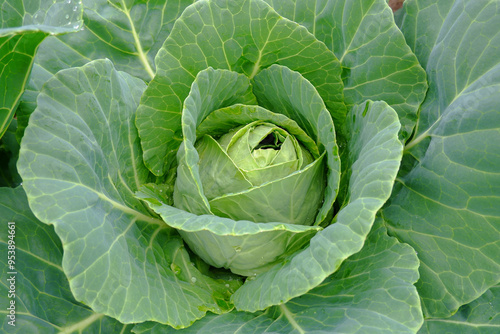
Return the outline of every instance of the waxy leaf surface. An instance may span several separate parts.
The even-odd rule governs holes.
[[[75,2],[63,0],[52,1],[44,0],[24,4],[22,0],[1,0],[0,5],[0,114],[0,139],[6,131],[15,113],[16,109],[29,77],[33,64],[36,50],[42,41],[50,34],[54,35],[77,31],[81,25],[82,5],[75,0]]]
[[[437,12],[442,19],[429,21],[425,15],[414,16],[419,7],[428,10],[435,7],[427,1],[408,1],[407,8],[409,21],[404,30],[410,40],[415,38],[414,31],[429,37],[410,44],[418,49],[417,54],[425,64],[429,80],[429,91],[420,111],[420,117],[414,137],[406,145],[402,171],[387,207],[382,211],[390,233],[415,248],[421,261],[420,271],[421,277],[417,287],[422,298],[424,312],[427,317],[450,317],[462,305],[471,302],[500,281],[500,175],[498,167],[500,163],[500,60],[499,56],[500,28],[498,21],[500,6],[499,1],[455,1],[451,6],[451,0]],[[426,45],[420,52],[420,42]]]
[[[214,280],[202,274],[192,264],[180,237],[160,219],[155,216],[134,194],[142,184],[151,180],[151,175],[143,164],[137,131],[133,124],[136,107],[145,86],[144,82],[125,73],[116,71],[109,60],[98,60],[81,67],[61,71],[45,85],[37,100],[38,107],[32,116],[22,144],[18,167],[34,214],[43,222],[53,224],[62,242],[64,250],[63,267],[76,299],[83,301],[97,312],[112,316],[124,323],[139,322],[151,320],[170,324],[175,327],[185,327],[209,310],[217,314],[233,308],[226,300],[234,286],[225,287],[224,282]]]
[[[152,323],[140,324],[134,327],[134,332],[140,334],[175,333],[200,334],[233,333],[251,334],[270,333],[289,333],[293,334],[316,333],[416,333],[423,321],[418,294],[413,284],[418,278],[418,259],[413,249],[407,245],[399,243],[396,239],[388,236],[379,219],[370,233],[362,250],[344,262],[336,273],[323,281],[319,286],[305,294],[279,306],[272,307],[263,312],[249,313],[235,311],[221,315],[209,314],[185,330],[175,331],[168,327]]]
[[[0,259],[2,267],[2,282],[0,286],[0,302],[4,307],[0,312],[1,316],[0,327],[5,333],[38,333],[49,334],[78,332],[83,334],[104,333],[131,333],[133,325],[125,325],[103,314],[96,313],[87,306],[75,300],[70,289],[69,283],[62,268],[62,259],[63,249],[59,238],[52,227],[42,223],[34,216],[29,207],[25,193],[22,187],[16,188],[0,188],[0,222],[2,230],[0,241],[0,248],[7,250],[10,240],[15,242],[15,259],[14,270],[10,269],[6,256]],[[8,323],[10,312],[7,308],[11,300],[15,301],[15,327]],[[15,277],[15,281],[16,293],[16,298],[8,298],[10,286],[8,278]],[[14,234],[10,234],[8,227],[14,225]]]

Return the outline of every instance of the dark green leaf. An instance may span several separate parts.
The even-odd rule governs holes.
[[[484,334],[497,333],[500,329],[500,286],[496,285],[487,290],[483,295],[471,303],[461,306],[457,312],[449,318],[433,319],[427,319],[418,334],[434,334],[432,333],[453,334],[457,333],[466,334]]]
[[[15,113],[17,106],[25,88],[33,63],[35,53],[40,43],[50,34],[54,35],[77,31],[81,25],[82,5],[76,0],[59,0],[55,1],[49,0],[42,0],[25,5],[23,0],[0,0],[1,13],[0,18],[0,127],[0,139],[6,131]]]
[[[405,170],[400,177],[388,205],[382,212],[390,233],[415,248],[422,263],[420,268],[421,280],[416,284],[423,301],[423,308],[427,317],[449,317],[462,305],[473,301],[500,280],[500,176],[498,167],[500,163],[500,60],[499,56],[500,26],[497,21],[500,14],[500,3],[496,1],[454,1],[443,1],[450,10],[436,9],[442,19],[435,20],[423,14],[409,21],[404,31],[412,36],[416,30],[421,37],[413,45],[420,49],[420,43],[426,44],[419,56],[425,62],[430,84],[429,92],[421,108],[416,134],[406,145],[404,160]],[[425,8],[424,13],[434,10],[428,1],[409,1],[406,8],[409,14]]]
[[[445,20],[456,1],[454,0],[435,1],[429,0],[407,0],[404,9],[404,19],[401,28],[407,43],[415,54],[423,68],[427,67],[428,60]]]
[[[16,187],[21,183],[21,179],[17,171],[16,164],[18,159],[20,146],[16,139],[17,120],[13,119],[9,127],[4,135],[0,140],[0,187]]]

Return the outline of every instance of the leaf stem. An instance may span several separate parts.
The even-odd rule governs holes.
[[[94,322],[99,320],[104,317],[104,314],[101,314],[95,313],[90,316],[86,318],[81,321],[74,324],[70,326],[61,328],[59,334],[73,333],[73,332],[77,331],[82,332],[82,330],[86,328],[91,324]]]
[[[146,71],[149,75],[152,81],[152,78],[153,80],[155,74],[145,54],[140,41],[134,24],[130,15],[130,12],[126,6],[124,0],[122,0],[122,5],[124,9],[123,11],[130,23],[131,29],[132,29],[132,33],[138,56]]]
[[[429,136],[429,133],[432,127],[431,127],[428,129],[416,138],[407,144],[404,149],[406,151],[410,150],[410,149],[418,144],[427,137]]]
[[[306,333],[295,320],[293,317],[293,315],[284,304],[283,304],[279,306],[285,316],[290,323],[293,327],[295,329],[301,334],[305,334]]]

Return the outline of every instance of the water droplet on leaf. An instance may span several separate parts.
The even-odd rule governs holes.
[[[191,277],[191,281],[192,283],[196,283],[197,280],[196,277]]]

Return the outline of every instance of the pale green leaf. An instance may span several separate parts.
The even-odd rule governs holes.
[[[15,189],[9,188],[0,188],[0,224],[2,229],[0,241],[2,249],[7,249],[9,240],[13,240],[15,244],[15,262],[10,269],[7,260],[7,251],[0,261],[2,268],[2,282],[0,286],[0,303],[2,304],[0,325],[4,332],[21,334],[28,333],[39,334],[74,333],[90,334],[97,333],[131,333],[132,325],[124,325],[112,318],[96,313],[86,306],[76,301],[71,292],[69,284],[62,268],[63,249],[60,241],[53,228],[42,223],[34,216],[29,207],[27,199],[23,189],[19,187]],[[14,299],[8,297],[10,285],[6,278],[15,277],[16,295]],[[15,301],[15,326],[10,325],[10,310],[7,309],[11,300]],[[8,222],[15,223],[14,234],[8,233]],[[16,235],[12,239],[8,236]]]
[[[200,170],[200,179],[203,185],[203,192],[208,200],[230,193],[234,193],[242,191],[251,187],[252,185],[241,171],[236,167],[234,163],[218,143],[210,136],[206,135],[197,141],[196,146],[196,151],[198,152],[202,166]]]
[[[325,171],[324,154],[322,156],[301,170],[244,191],[215,198],[209,201],[212,212],[219,216],[239,220],[248,220],[256,222],[280,222],[289,224],[312,225],[315,221],[319,208],[322,203],[325,191]]]
[[[138,198],[145,200],[153,210],[159,214],[168,225],[179,230],[184,240],[192,250],[206,262],[213,266],[221,268],[229,268],[236,274],[247,276],[253,276],[257,273],[266,270],[277,262],[283,261],[283,257],[296,251],[305,245],[314,234],[322,228],[311,226],[287,224],[279,222],[257,223],[246,220],[234,220],[213,215],[196,215],[165,204],[157,190],[146,184],[137,194]]]
[[[325,191],[321,191],[323,198],[323,203],[316,215],[315,224],[321,223],[330,211],[337,194],[340,180],[340,162],[334,124],[324,102],[313,85],[298,72],[292,71],[286,67],[278,65],[273,65],[257,74],[253,81],[255,94],[260,104],[275,112],[279,112],[293,119],[315,142],[319,149],[320,153],[326,152],[325,158],[327,174]]]
[[[284,129],[298,141],[301,145],[301,152],[298,154],[302,156],[302,168],[311,162],[315,158],[319,157],[318,147],[306,133],[298,126],[296,122],[282,114],[271,112],[258,106],[236,105],[220,109],[213,112],[201,123],[197,130],[198,137],[204,136],[209,133],[216,137],[222,136],[230,139],[229,133],[235,129],[257,121],[260,122],[269,122]],[[213,165],[206,164],[204,170],[212,174],[205,177],[205,182],[211,183],[211,180],[216,180],[222,186],[229,186],[225,175],[234,175],[232,184],[236,185],[235,181],[244,177],[254,185],[257,185],[277,179],[275,172],[280,171],[278,175],[286,176],[296,170],[297,163],[293,161],[261,169],[257,169],[252,171],[241,171],[244,176],[239,175],[235,168],[233,161],[228,161],[229,157],[226,156],[214,161]],[[241,187],[237,187],[240,191],[250,187],[246,182],[242,182]],[[208,196],[207,192],[212,193],[208,189],[204,188],[205,195],[211,199],[216,196]],[[219,191],[217,196],[236,191]],[[225,161],[224,167],[217,165]],[[197,148],[200,156],[204,153]],[[205,142],[203,139],[198,139],[199,143]],[[217,141],[222,142],[222,137]],[[276,159],[281,159],[279,154]],[[229,165],[230,169],[226,169]]]
[[[137,105],[145,86],[144,82],[125,73],[116,71],[109,60],[98,60],[81,67],[61,71],[46,83],[37,100],[38,107],[32,115],[22,143],[18,166],[32,210],[42,222],[53,224],[63,244],[64,252],[63,266],[75,298],[89,305],[97,312],[109,315],[124,323],[152,320],[178,327],[185,327],[209,311],[220,313],[233,308],[226,300],[233,291],[224,285],[224,281],[216,281],[200,273],[190,262],[190,257],[179,236],[133,195],[142,184],[151,181],[151,175],[143,164],[138,135],[133,123]]]
[[[316,144],[293,119],[291,119],[280,113],[274,113],[259,106],[237,105],[229,107],[220,109],[213,112],[201,123],[197,130],[197,136],[200,137],[206,134],[210,134],[214,136],[221,136],[227,133],[231,130],[240,126],[245,125],[254,121],[260,121],[269,122],[279,126],[295,137],[312,155],[316,159],[320,154]]]
[[[256,100],[251,90],[250,81],[246,76],[227,70],[216,70],[209,68],[198,73],[188,96],[185,100],[182,115],[182,127],[183,141],[181,147],[175,145],[169,149],[179,148],[177,158],[178,165],[174,193],[174,206],[196,214],[207,214],[211,213],[207,198],[203,192],[200,176],[199,156],[194,146],[196,141],[196,129],[205,118],[213,111],[236,103],[255,104]]]
[[[413,284],[418,278],[418,259],[413,249],[407,245],[399,243],[395,238],[388,237],[385,230],[379,222],[369,236],[363,249],[344,262],[338,272],[324,280],[321,285],[301,296],[279,306],[272,307],[263,312],[251,313],[233,311],[222,315],[209,314],[186,329],[177,332],[158,324],[148,323],[135,326],[133,331],[138,334],[175,333],[207,334],[226,333],[257,334],[264,333],[279,333],[294,334],[317,333],[368,333],[372,334],[399,333],[416,333],[423,321],[418,294]]]
[[[422,263],[420,268],[421,280],[416,284],[422,298],[424,312],[427,317],[449,317],[462,305],[471,302],[500,281],[500,175],[498,167],[500,163],[500,64],[499,52],[500,38],[500,26],[497,21],[500,14],[500,3],[496,1],[455,1],[450,10],[441,12],[443,18],[430,24],[427,17],[419,16],[405,27],[405,31],[416,30],[429,37],[422,52],[421,57],[427,57],[426,66],[430,84],[429,92],[421,108],[416,134],[406,145],[403,162],[407,169],[400,176],[389,203],[383,212],[390,233],[415,248]],[[410,14],[420,8],[428,8],[428,1],[412,1],[407,3],[407,10]]]

